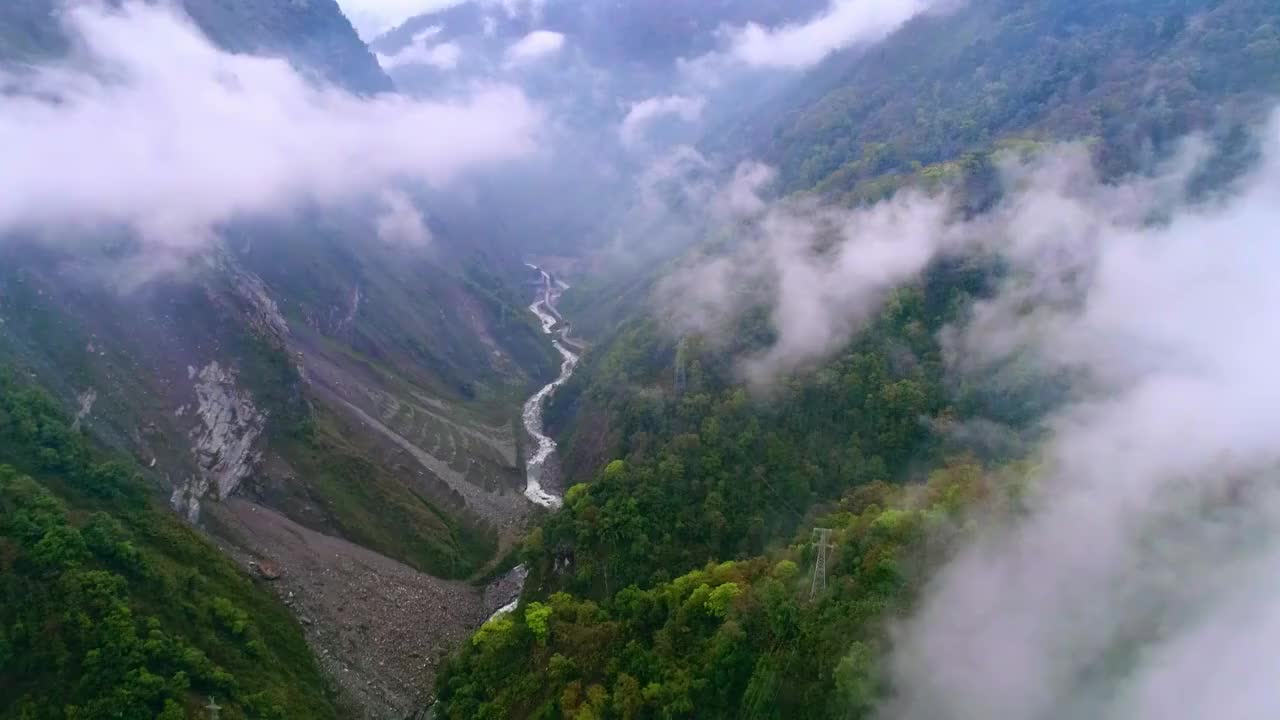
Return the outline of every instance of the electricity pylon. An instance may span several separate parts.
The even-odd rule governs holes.
[[[209,711],[211,720],[219,720],[220,714],[221,706],[217,705],[216,700],[211,696],[209,700],[209,704],[205,707]]]
[[[811,588],[810,600],[816,598],[819,593],[824,592],[826,588],[827,552],[830,545],[829,539],[832,531],[826,528],[815,528],[813,534],[816,540],[816,553],[815,564]]]

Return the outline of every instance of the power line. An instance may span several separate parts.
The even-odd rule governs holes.
[[[687,338],[682,338],[679,342],[677,348],[675,364],[675,390],[678,397],[685,393],[687,386],[687,364],[688,342]]]
[[[784,507],[789,510],[802,522],[805,518],[804,514],[795,509],[777,489],[769,482],[766,474],[759,475],[762,482],[773,494]]]

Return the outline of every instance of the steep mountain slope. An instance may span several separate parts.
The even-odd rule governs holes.
[[[252,621],[282,623],[268,593],[278,593],[304,623],[303,635],[339,690],[341,704],[357,717],[407,716],[430,696],[436,655],[484,617],[483,589],[461,581],[490,574],[537,508],[524,498],[520,404],[555,371],[559,359],[527,309],[526,270],[516,257],[487,255],[464,233],[441,221],[430,244],[408,247],[387,244],[375,221],[355,210],[306,209],[285,219],[246,219],[218,228],[218,240],[181,269],[147,275],[145,283],[121,282],[118,268],[150,265],[149,247],[119,227],[84,227],[55,243],[35,231],[7,233],[0,243],[0,362],[48,390],[79,431],[138,464],[146,487],[242,565],[238,577],[224,561],[216,568],[238,587]],[[183,5],[201,29],[226,50],[284,56],[311,78],[361,95],[386,91],[391,85],[332,0],[305,2],[192,2]],[[0,45],[3,59],[21,66],[68,51],[51,2],[24,2],[0,7],[0,38],[22,38],[24,42]],[[287,717],[324,717],[333,710],[300,702],[283,703]],[[306,654],[278,661],[282,672],[314,672]],[[295,643],[271,651],[299,653]],[[366,643],[373,624],[381,641]],[[246,571],[270,582],[249,582]]]
[[[438,41],[481,41],[499,50],[537,29],[568,35],[572,44],[582,49],[593,63],[616,71],[632,67],[646,67],[652,70],[671,71],[678,58],[690,59],[717,48],[716,32],[724,26],[738,26],[753,22],[770,27],[809,18],[827,6],[823,0],[784,2],[777,0],[711,0],[699,3],[614,3],[561,0],[524,5],[480,0],[413,17],[375,41],[374,48],[389,55],[412,43],[414,37],[425,31],[433,31],[431,38]]]
[[[1053,2],[1029,3],[1013,1],[968,3],[952,14],[916,18],[908,32],[899,33],[868,53],[844,53],[831,58],[791,92],[774,100],[774,109],[712,143],[728,148],[761,148],[763,159],[778,166],[788,190],[811,189],[852,199],[884,197],[886,176],[909,172],[913,164],[932,165],[1013,137],[1024,139],[1094,138],[1103,144],[1104,166],[1116,175],[1141,167],[1170,143],[1193,129],[1227,133],[1233,124],[1247,123],[1276,91],[1279,40],[1269,2],[1164,0],[1149,3],[1101,2],[1067,7]]]
[[[973,179],[966,191],[981,204],[983,173],[970,172],[995,151],[1057,140],[1075,140],[1091,144],[1095,158],[1111,177],[1147,170],[1169,155],[1189,131],[1203,133],[1226,149],[1220,171],[1229,175],[1247,152],[1244,129],[1266,115],[1277,88],[1275,29],[1267,3],[1174,1],[1137,4],[1123,2],[1066,8],[1054,3],[970,2],[947,7],[947,12],[922,15],[875,47],[843,50],[782,86],[754,110],[723,117],[708,113],[710,129],[697,145],[706,156],[726,165],[745,160],[765,162],[779,170],[776,194],[814,193],[843,206],[883,200],[904,185],[949,183],[966,173]],[[606,332],[642,300],[667,267],[612,267],[607,277],[590,277],[565,299],[565,306],[588,335]]]
[[[300,627],[286,607],[226,558],[205,538],[148,497],[148,490],[128,463],[98,457],[47,397],[4,372],[0,378],[0,608],[0,717],[188,717],[215,695],[228,717],[337,718],[333,694],[308,650]]]
[[[284,57],[301,67],[316,73],[322,80],[358,93],[372,93],[392,90],[392,84],[355,33],[350,23],[340,10],[336,0],[309,0],[305,2],[282,3],[239,0],[232,2],[210,2],[206,0],[184,0],[182,7],[214,42],[233,52]]]
[[[550,356],[514,292],[491,276],[448,269],[426,259],[416,265],[372,247],[365,254],[341,242],[326,246],[318,238],[285,261],[265,248],[286,248],[285,234],[266,233],[247,255],[221,251],[190,273],[123,294],[92,275],[92,255],[67,255],[14,242],[5,246],[0,282],[0,360],[32,373],[34,380],[54,392],[83,429],[136,460],[178,513],[208,526],[250,560],[272,557],[282,572],[328,574],[351,560],[331,553],[314,572],[275,552],[266,535],[242,534],[219,501],[244,496],[306,528],[363,545],[437,577],[465,579],[499,556],[533,508],[523,497],[518,409],[534,381],[526,368],[550,374]],[[429,635],[393,647],[361,669],[360,682],[395,682],[378,665],[389,662],[416,663],[435,646]],[[453,597],[449,605],[480,607],[479,590]],[[328,652],[343,656],[354,647],[344,635]],[[404,709],[414,690],[393,706]],[[258,260],[261,276],[248,269]]]
[[[946,342],[976,302],[1020,284],[1004,281],[1002,263],[979,251],[932,261],[921,276],[892,291],[850,342],[775,382],[763,397],[749,394],[739,361],[777,342],[784,318],[802,326],[808,317],[769,315],[768,288],[715,286],[721,276],[706,275],[707,290],[747,298],[733,325],[680,337],[663,322],[673,303],[653,292],[663,273],[710,258],[728,258],[759,229],[745,221],[704,242],[685,262],[615,283],[583,284],[564,304],[607,315],[587,325],[597,333],[582,369],[552,404],[571,482],[564,509],[527,538],[523,554],[533,573],[523,607],[482,627],[441,677],[442,713],[448,717],[641,717],[824,718],[882,717],[876,707],[889,696],[894,623],[911,614],[938,568],[985,522],[1016,523],[1033,469],[1021,464],[1046,428],[1037,423],[1065,400],[1069,378],[1028,370],[1023,356],[985,376],[958,374]],[[1099,176],[1113,180],[1160,167],[1189,131],[1207,134],[1210,158],[1186,181],[1191,195],[1228,186],[1259,158],[1247,131],[1270,109],[1280,80],[1277,7],[1249,0],[1211,2],[1093,3],[994,0],[967,3],[953,15],[918,18],[877,48],[835,55],[777,98],[767,111],[706,140],[703,148],[741,158],[764,157],[779,167],[783,192],[816,194],[841,207],[869,205],[909,186],[932,198],[946,191],[948,218],[984,217],[1007,193],[995,166],[1059,140],[1083,140]],[[1079,671],[1111,692],[1110,678],[1138,664],[1143,628],[1124,629]],[[840,230],[833,228],[788,256],[800,281],[821,276],[796,256],[821,264]],[[1048,203],[1031,205],[1054,234],[1087,222],[1078,218],[1058,226]],[[806,314],[821,315],[839,293],[824,287]],[[911,201],[900,198],[875,218],[909,215]],[[811,571],[819,554],[833,558],[824,582]],[[821,550],[812,528],[831,529],[831,546]],[[1046,293],[1062,305],[1085,304],[1079,295]],[[767,219],[785,234],[793,215]],[[1082,264],[1063,273],[1088,276],[1098,268]],[[1038,717],[1081,717],[1049,709]],[[794,205],[825,216],[802,197]],[[1022,260],[1054,265],[1049,254]],[[964,583],[950,600],[965,604]]]
[[[205,34],[222,47],[233,52],[286,58],[304,71],[322,80],[357,93],[373,93],[391,90],[393,85],[360,40],[334,0],[309,0],[305,2],[255,2],[251,0],[183,0],[179,4]],[[54,0],[13,0],[0,10],[0,62],[25,62],[58,55],[68,50],[68,39],[60,25],[63,6]]]

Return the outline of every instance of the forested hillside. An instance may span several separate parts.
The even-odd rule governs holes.
[[[0,3],[0,254],[0,720],[273,718],[563,720],[750,718],[824,720],[1260,720],[1280,714],[1270,669],[1280,637],[1279,389],[1272,361],[1280,347],[1280,4],[1271,0],[459,0],[450,4],[348,0],[6,0]]]
[[[996,527],[1027,512],[1021,501],[1045,417],[1068,397],[1071,379],[1018,365],[959,378],[946,359],[945,331],[1007,280],[1001,262],[978,252],[935,260],[921,278],[891,293],[867,327],[818,368],[790,374],[762,395],[748,389],[734,360],[775,342],[779,328],[761,306],[712,338],[671,333],[662,323],[668,299],[651,296],[659,270],[623,283],[591,285],[565,303],[591,313],[596,342],[581,371],[552,404],[572,482],[563,509],[526,538],[522,553],[533,574],[520,609],[483,626],[440,678],[441,712],[449,718],[871,718],[888,695],[890,628],[914,611],[922,589],[982,520]],[[1280,7],[1256,0],[1109,2],[990,0],[915,20],[880,46],[833,56],[763,113],[706,141],[706,147],[744,158],[762,156],[779,168],[783,193],[813,194],[842,207],[866,206],[908,187],[946,195],[954,217],[982,217],[1005,193],[996,166],[1010,156],[1033,157],[1055,141],[1083,141],[1098,176],[1111,180],[1153,171],[1192,132],[1206,135],[1210,158],[1188,182],[1191,194],[1224,187],[1258,159],[1249,129],[1264,119],[1280,86]],[[826,590],[814,585],[815,527],[830,528],[834,539]],[[1098,663],[1128,669],[1133,649],[1122,640]],[[694,252],[712,254],[750,232],[739,225]]]
[[[925,485],[906,490],[878,481],[852,491],[828,514],[813,519],[830,530],[830,586],[815,594],[809,570],[817,550],[803,538],[765,555],[708,564],[661,583],[628,586],[601,603],[562,591],[529,603],[514,617],[492,621],[473,637],[472,646],[442,679],[442,695],[453,717],[685,717],[796,718],[857,717],[875,707],[879,684],[877,658],[887,646],[886,622],[906,611],[923,578],[945,558],[947,546],[963,532],[964,507],[978,498],[989,500],[990,486],[977,465],[959,464],[935,471]],[[518,662],[538,669],[512,678],[510,668]]]
[[[487,624],[441,680],[441,697],[451,717],[842,717],[864,711],[874,703],[878,654],[888,619],[904,611],[931,564],[942,558],[968,497],[988,492],[983,461],[947,437],[950,425],[978,413],[1018,422],[1045,400],[1043,391],[977,388],[956,394],[948,385],[936,335],[972,298],[985,293],[989,267],[940,265],[924,285],[899,292],[876,321],[852,346],[813,375],[796,377],[767,400],[752,396],[736,380],[729,358],[769,341],[770,329],[758,314],[731,333],[733,347],[713,349],[688,340],[681,350],[648,320],[628,325],[584,372],[568,453],[573,473],[591,475],[566,493],[566,507],[526,539],[522,556],[531,569],[531,602],[514,616]],[[808,600],[814,557],[809,532],[815,526],[833,528],[836,546],[830,592]],[[987,463],[1009,461],[1008,448],[987,449]],[[927,489],[903,490],[900,483],[928,477]],[[676,364],[685,366],[683,387],[676,387]],[[514,681],[509,670],[518,661],[523,669]]]
[[[944,425],[964,410],[964,402],[946,394],[934,334],[970,290],[981,290],[980,271],[939,273],[934,298],[922,288],[901,293],[865,337],[812,378],[796,379],[772,403],[761,403],[733,384],[723,355],[685,348],[689,384],[683,394],[673,393],[673,357],[641,329],[625,334],[593,368],[599,388],[617,388],[598,415],[583,416],[574,443],[597,442],[613,460],[588,483],[569,488],[565,509],[526,539],[524,552],[538,600],[482,629],[440,683],[449,717],[841,717],[870,708],[876,694],[875,658],[884,641],[884,621],[907,608],[913,589],[946,546],[945,536],[968,495],[983,492],[983,467],[970,459],[935,474],[926,492],[901,490],[895,483],[945,463],[946,441],[923,417]],[[808,530],[816,525],[836,530],[831,592],[808,601],[814,557]],[[759,326],[735,333],[746,346],[761,341]],[[524,670],[513,680],[509,670],[517,661]],[[662,368],[661,375],[644,377],[645,368]],[[667,358],[653,365],[642,358]]]
[[[609,593],[631,584],[659,582],[712,560],[754,555],[791,534],[816,502],[835,498],[850,487],[902,477],[912,463],[934,461],[934,438],[922,419],[956,414],[944,385],[943,366],[934,335],[984,282],[980,270],[951,268],[931,287],[903,291],[890,302],[890,308],[857,343],[814,377],[797,378],[767,403],[737,384],[727,361],[734,350],[705,350],[688,341],[678,362],[686,367],[684,388],[675,387],[675,350],[646,333],[652,326],[637,326],[593,366],[588,413],[579,418],[569,454],[622,459],[610,463],[594,483],[569,490],[566,511],[546,522],[541,540],[547,555],[534,565],[550,572],[555,553],[572,551],[575,575],[562,584],[583,593]],[[758,316],[733,333],[740,350],[764,341],[769,332]],[[601,466],[584,457],[583,466]]]
[[[763,159],[778,166],[788,191],[813,189],[848,201],[884,198],[917,168],[952,161],[964,153],[989,148],[1008,140],[1092,139],[1100,143],[1099,157],[1105,170],[1117,174],[1145,167],[1175,140],[1196,129],[1225,137],[1269,108],[1269,99],[1280,90],[1280,33],[1273,4],[1264,0],[1108,0],[1084,3],[1013,0],[970,2],[957,12],[918,18],[908,27],[868,52],[836,55],[814,71],[813,77],[773,102],[772,108],[712,144],[747,155],[763,147]]]
[[[131,464],[96,453],[47,396],[6,372],[0,375],[0,718],[190,718],[214,697],[228,718],[336,718],[333,693],[310,654],[298,624],[274,594],[242,572],[203,536],[156,503]]]

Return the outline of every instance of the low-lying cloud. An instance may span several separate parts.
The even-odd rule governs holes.
[[[378,194],[399,182],[439,187],[468,172],[533,152],[542,126],[542,114],[518,88],[502,85],[477,86],[460,98],[424,103],[389,94],[367,99],[314,84],[281,60],[224,53],[211,45],[189,21],[162,8],[131,2],[118,11],[83,5],[66,12],[68,30],[82,50],[68,59],[36,67],[30,73],[0,78],[10,91],[0,98],[0,135],[7,143],[0,171],[0,237],[18,231],[43,232],[120,224],[138,233],[148,254],[180,258],[209,244],[219,224],[255,214],[281,213],[310,204],[332,204]]]
[[[632,104],[619,129],[620,138],[625,146],[635,147],[643,141],[645,132],[651,124],[663,118],[674,117],[686,123],[694,123],[700,119],[706,104],[705,98],[694,96],[671,95],[649,98]]]
[[[871,208],[849,212],[784,201],[739,216],[742,249],[696,262],[664,287],[679,332],[724,328],[749,305],[766,302],[777,334],[777,344],[741,362],[747,378],[763,382],[819,362],[848,343],[892,288],[918,280],[921,269],[942,253],[972,251],[996,255],[1005,269],[999,287],[942,335],[950,365],[960,376],[1008,364],[1074,380],[1066,401],[1043,420],[1033,474],[1020,516],[983,527],[928,584],[915,616],[898,627],[886,680],[894,692],[877,716],[889,720],[959,720],[973,718],[1144,720],[1253,719],[1275,718],[1280,706],[1271,669],[1280,636],[1280,448],[1280,387],[1273,361],[1280,353],[1280,240],[1280,121],[1263,130],[1265,151],[1255,170],[1237,182],[1230,197],[1191,202],[1186,189],[1203,154],[1195,145],[1155,176],[1105,184],[1094,171],[1084,148],[1068,145],[1005,169],[1006,194],[995,209],[973,220],[948,216],[944,200],[907,193]],[[738,196],[752,197],[752,183],[740,178]]]
[[[380,212],[376,221],[376,231],[380,240],[393,247],[423,248],[430,244],[432,237],[421,212],[404,192],[394,190],[385,190],[380,197]]]
[[[882,716],[895,719],[988,717],[1177,720],[1212,717],[1269,718],[1280,712],[1280,697],[1269,674],[1280,635],[1280,608],[1273,599],[1280,584],[1280,444],[1280,389],[1272,360],[1280,349],[1280,285],[1274,281],[1280,258],[1275,230],[1280,224],[1280,125],[1265,130],[1267,151],[1260,167],[1232,199],[1199,207],[1176,202],[1185,174],[1176,171],[1159,180],[1104,186],[1086,172],[1041,168],[1004,214],[1010,275],[1003,289],[952,332],[954,359],[960,365],[1018,356],[1045,370],[1077,376],[1074,399],[1044,422],[1048,434],[1026,514],[1009,527],[990,529],[967,548],[935,579],[917,616],[901,631],[891,677],[897,694]]]
[[[949,225],[946,199],[908,191],[870,208],[854,210],[825,206],[803,199],[768,203],[760,194],[773,178],[772,170],[757,164],[741,165],[732,181],[716,195],[715,212],[732,225],[736,245],[730,254],[693,262],[666,277],[658,295],[675,332],[715,335],[735,326],[736,319],[753,306],[767,305],[777,340],[754,356],[740,359],[739,368],[747,380],[759,388],[771,385],[777,378],[817,364],[848,343],[851,337],[865,326],[889,291],[915,278],[939,252],[960,242],[961,229]]]
[[[751,67],[790,69],[803,69],[815,65],[834,52],[858,45],[870,44],[882,40],[915,16],[942,5],[939,0],[831,0],[829,7],[820,15],[806,22],[771,28],[754,23],[728,30],[729,44],[728,55]]]
[[[409,44],[393,55],[376,54],[377,60],[383,69],[390,70],[405,66],[424,65],[434,67],[441,70],[452,70],[458,65],[462,52],[461,47],[455,42],[450,41],[435,43],[431,41],[443,31],[443,27],[436,25],[414,34]]]
[[[511,68],[521,67],[558,54],[563,48],[565,44],[565,36],[557,32],[546,30],[536,30],[529,33],[511,45],[506,52],[506,67]]]
[[[540,22],[544,14],[547,0],[482,0],[490,4],[495,4],[500,6],[510,19],[525,18],[535,23]]]

